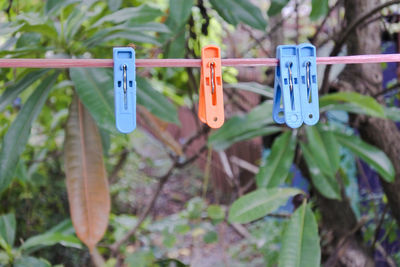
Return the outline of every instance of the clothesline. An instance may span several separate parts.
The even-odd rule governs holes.
[[[0,68],[15,68],[19,67],[28,68],[62,68],[85,67],[97,67],[101,68],[106,67],[113,67],[113,59],[28,59],[20,58],[18,59],[0,59]],[[374,55],[339,56],[335,57],[317,57],[316,62],[323,65],[340,64],[352,64],[373,63],[396,62],[400,62],[400,54],[378,54]],[[135,61],[136,67],[201,67],[201,59],[136,59]],[[270,66],[277,66],[278,62],[277,58],[230,58],[226,59],[222,59],[222,66],[243,67]]]

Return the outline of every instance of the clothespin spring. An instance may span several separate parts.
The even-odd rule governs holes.
[[[214,69],[215,63],[213,62],[210,63],[211,80],[211,84],[212,92],[211,90],[212,95],[214,95],[215,89],[215,81],[214,83],[215,77]]]
[[[124,107],[126,111],[127,108],[127,66],[125,63],[123,66],[123,84],[124,100]]]
[[[311,63],[309,60],[306,64],[306,72],[307,86],[308,102],[311,103],[312,101],[311,83],[311,79],[310,68]]]
[[[289,76],[289,87],[290,91],[291,105],[292,110],[294,110],[294,101],[293,86],[294,88],[293,84],[293,80],[292,69],[291,69],[293,64],[294,63],[290,62],[286,65],[288,66]]]

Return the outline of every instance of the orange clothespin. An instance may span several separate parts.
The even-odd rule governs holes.
[[[199,95],[199,105],[198,118],[204,123],[208,124],[209,127],[214,128],[218,128],[222,126],[224,122],[224,112],[223,93],[222,82],[221,59],[220,48],[213,45],[209,45],[202,48],[202,52],[201,57],[202,61],[201,66],[201,73]]]

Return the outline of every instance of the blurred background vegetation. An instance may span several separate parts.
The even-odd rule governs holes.
[[[116,132],[114,118],[112,69],[0,69],[0,266],[307,266],[400,266],[399,224],[400,220],[400,134],[396,122],[400,121],[398,67],[396,63],[319,67],[321,120],[318,126],[294,130],[274,124],[272,115],[274,68],[223,68],[225,112],[227,120],[220,130],[211,130],[197,119],[199,70],[195,68],[137,68],[138,127],[132,134],[124,135]],[[221,46],[222,58],[257,57],[274,57],[276,45],[309,42],[315,45],[320,56],[355,54],[393,53],[399,52],[400,1],[326,0],[159,0],[155,1],[135,0],[0,0],[0,58],[112,58],[112,47],[136,44],[136,58],[200,58],[203,45],[214,44]],[[69,108],[75,94],[96,122],[100,136],[112,205],[107,231],[97,246],[98,251],[90,253],[77,237],[70,216],[66,183],[64,149]]]

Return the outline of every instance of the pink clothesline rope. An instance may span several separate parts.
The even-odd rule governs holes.
[[[15,68],[19,67],[30,68],[61,68],[84,67],[113,67],[113,59],[24,59],[0,59],[0,68]],[[322,64],[326,65],[333,64],[351,64],[372,63],[395,62],[400,62],[400,54],[379,54],[375,55],[364,55],[348,56],[326,57],[316,57],[317,64]],[[136,59],[136,67],[201,67],[201,59]],[[277,66],[278,60],[274,58],[229,58],[227,59],[222,59],[222,65],[225,66],[241,67],[270,66]]]

